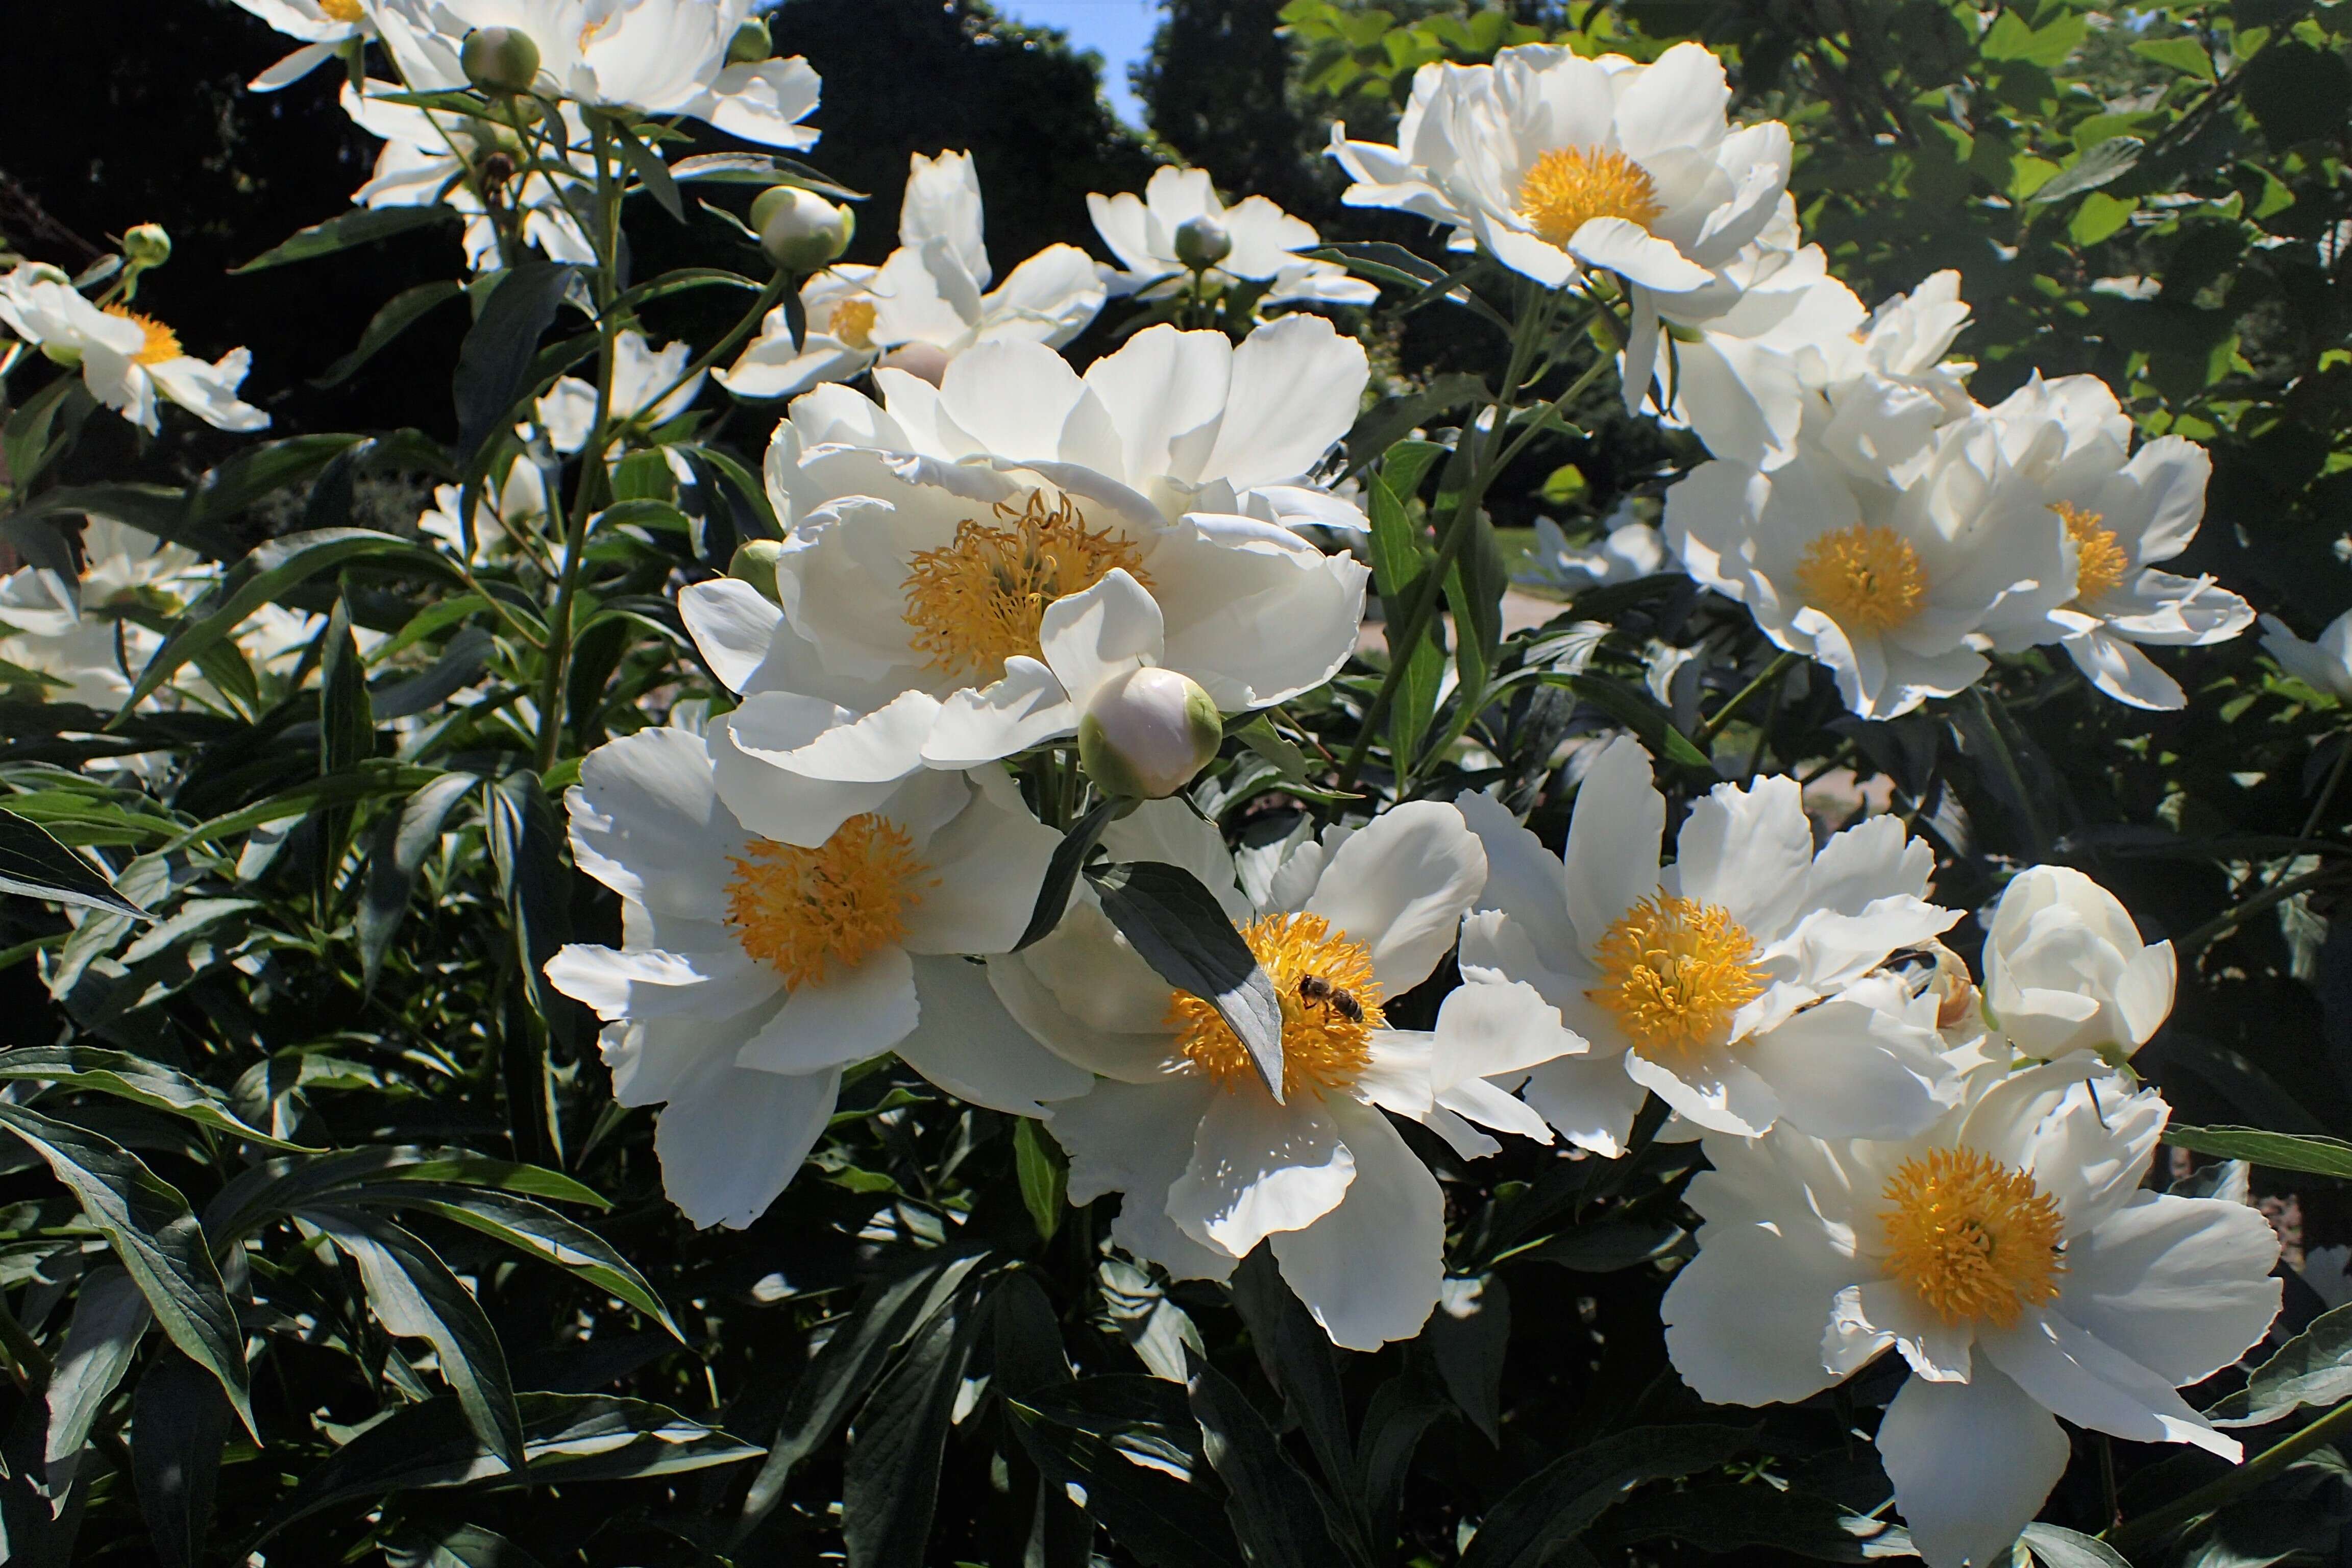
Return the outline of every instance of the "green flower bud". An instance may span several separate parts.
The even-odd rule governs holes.
[[[171,238],[162,225],[151,223],[134,226],[123,237],[123,255],[128,265],[142,268],[160,267],[169,261],[173,248]]]
[[[514,95],[530,91],[537,78],[541,58],[537,46],[528,35],[511,27],[488,27],[468,32],[461,47],[461,64],[468,80],[479,90],[493,95]]]
[[[851,212],[800,187],[779,185],[761,193],[751,206],[751,226],[759,234],[762,250],[779,269],[797,274],[816,273],[844,253],[855,230]]]
[[[1195,271],[1202,271],[1222,263],[1232,252],[1232,238],[1223,225],[1203,215],[1186,221],[1177,228],[1174,244],[1177,258],[1187,268]]]
[[[1095,693],[1079,722],[1077,733],[1080,760],[1087,775],[1109,795],[1130,798],[1163,798],[1182,790],[1217,753],[1223,739],[1223,721],[1213,699],[1195,681],[1177,671],[1145,666],[1110,680]]]
[[[764,18],[753,17],[746,20],[739,27],[730,41],[727,58],[730,64],[758,63],[774,58],[774,48],[768,23]]]
[[[772,603],[780,600],[777,578],[777,563],[782,548],[782,541],[768,539],[754,539],[740,544],[731,558],[728,572],[729,576],[750,584]]]

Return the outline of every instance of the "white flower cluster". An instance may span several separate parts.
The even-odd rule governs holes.
[[[1869,313],[1801,235],[1787,190],[1790,140],[1780,123],[1732,127],[1722,64],[1697,44],[1680,44],[1649,64],[1538,45],[1504,49],[1492,66],[1423,66],[1391,146],[1352,141],[1335,126],[1332,153],[1353,178],[1349,204],[1401,208],[1450,226],[1456,248],[1479,248],[1527,279],[1623,310],[1622,368],[1625,405],[1692,427],[1716,457],[1668,491],[1665,542],[1695,581],[1744,604],[1774,643],[1829,666],[1851,710],[1881,720],[1969,688],[1988,670],[1987,655],[2056,644],[2109,698],[2147,709],[2180,708],[2184,694],[2138,647],[2206,644],[2239,636],[2253,620],[2249,605],[2212,582],[2160,570],[2193,540],[2210,466],[2201,447],[2172,435],[2134,447],[2132,424],[2107,386],[2093,375],[2033,381],[1989,410],[1967,395],[1968,365],[1945,358],[1969,315],[1948,272]]]

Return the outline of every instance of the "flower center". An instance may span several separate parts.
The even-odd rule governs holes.
[[[1817,535],[1806,548],[1796,572],[1797,582],[1809,602],[1845,627],[1885,633],[1909,621],[1924,605],[1928,586],[1916,547],[1892,528],[1858,524]]]
[[[2093,601],[2119,587],[2128,572],[2128,559],[2114,531],[2104,527],[2104,515],[2061,500],[2050,507],[2061,519],[2078,552],[2077,601]]]
[[[1305,1088],[1328,1090],[1349,1087],[1370,1062],[1369,1035],[1385,1024],[1369,949],[1332,929],[1325,918],[1304,912],[1262,917],[1243,931],[1244,938],[1276,987],[1282,1012],[1285,1100]],[[1180,1052],[1229,1092],[1259,1079],[1250,1054],[1212,1004],[1187,992],[1172,992],[1167,1024],[1180,1032]]]
[[[181,357],[183,353],[181,343],[173,331],[150,316],[120,305],[104,306],[104,313],[136,324],[145,336],[142,345],[132,356],[142,365],[155,365]]]
[[[1883,1196],[1889,1206],[1879,1215],[1889,1274],[1949,1326],[1985,1321],[2003,1329],[2015,1325],[2024,1309],[2049,1302],[2060,1293],[2056,1277],[2064,1268],[2062,1214],[2053,1197],[2040,1191],[2029,1176],[1971,1149],[1937,1149],[1903,1163],[1888,1182]]]
[[[1566,247],[1584,223],[1600,218],[1621,217],[1646,230],[1664,210],[1649,173],[1619,151],[1597,148],[1570,147],[1546,152],[1538,157],[1521,180],[1518,210],[1536,234],[1555,246]]]
[[[1756,946],[1747,931],[1722,907],[1661,893],[1638,903],[1612,925],[1595,949],[1604,982],[1585,994],[1612,1014],[1639,1050],[1686,1056],[1724,1040],[1734,1014],[1765,989],[1762,976],[1752,963]]]
[[[824,845],[814,849],[760,840],[737,858],[727,891],[729,918],[746,953],[772,966],[795,989],[820,978],[828,959],[848,969],[905,938],[904,910],[919,901],[928,867],[913,853],[908,835],[895,823],[871,813],[849,818]]]
[[[850,348],[863,353],[875,347],[872,335],[877,318],[877,307],[873,300],[866,299],[851,299],[835,303],[831,312],[829,325],[832,335]]]
[[[359,23],[363,17],[363,0],[317,0],[318,9],[330,19],[348,25]]]
[[[927,664],[947,674],[993,676],[1010,656],[1041,657],[1040,630],[1043,614],[1053,602],[1092,587],[1115,568],[1123,568],[1147,587],[1150,581],[1140,569],[1141,552],[1135,543],[1108,531],[1090,530],[1075,504],[1066,496],[1050,503],[1043,492],[1034,492],[1020,511],[1003,502],[993,508],[1001,525],[970,519],[958,524],[952,544],[912,556],[905,588],[906,621],[915,629],[914,645],[927,656]]]

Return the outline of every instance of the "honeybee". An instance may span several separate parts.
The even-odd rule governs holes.
[[[1364,1013],[1360,1004],[1351,993],[1319,975],[1309,973],[1300,977],[1296,987],[1302,1003],[1321,1005],[1352,1023],[1360,1024],[1364,1021]]]

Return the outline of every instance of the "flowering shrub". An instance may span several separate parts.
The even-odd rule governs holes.
[[[0,884],[16,1016],[0,1065],[11,1164],[0,1301],[0,1520],[10,1560],[216,1562],[1476,1564],[1752,1553],[1963,1565],[2266,1561],[2336,1549],[2352,1338],[2343,1253],[2306,1243],[2352,1158],[2324,1056],[2241,1052],[2314,976],[2335,1027],[2351,627],[2230,576],[2207,502],[2233,349],[2190,386],[2158,347],[2097,372],[1964,360],[1979,310],[1958,270],[1872,243],[1814,179],[1844,151],[1743,35],[1744,104],[1720,52],[1625,24],[1288,5],[1360,238],[1176,167],[1087,201],[1095,226],[995,275],[976,159],[916,153],[883,261],[845,261],[865,197],[826,177],[819,75],[742,0],[237,0],[296,45],[250,90],[335,93],[383,150],[353,200],[247,268],[328,267],[392,233],[447,229],[452,276],[387,301],[338,374],[463,300],[454,437],[262,432],[247,354],[140,303],[172,240],[146,224],[79,276],[26,258],[1,275]],[[2077,246],[2171,209],[2118,185],[2171,89],[2137,109],[2076,116],[2066,163],[1993,145],[1999,116],[1888,105],[1906,182],[2000,159],[2002,211],[2072,199]],[[2134,44],[2194,85],[2179,122],[2242,113],[2307,185],[2341,149],[2282,129],[2336,46],[2310,20]],[[2023,135],[2085,16],[1955,11]],[[248,440],[177,488],[106,472],[100,436],[187,417]],[[1606,513],[1516,526],[1531,471],[1562,511],[1587,480],[1568,458],[1634,474]],[[414,525],[362,526],[357,489],[415,480]],[[630,237],[682,226],[695,263],[642,276]],[[2234,727],[2220,763],[2174,766],[2192,726]],[[2286,828],[2258,832],[2224,788],[2283,796]],[[2126,907],[2161,861],[2205,877]],[[1449,365],[1415,368],[1408,332],[1441,335]],[[1859,80],[1853,34],[1813,79]]]

